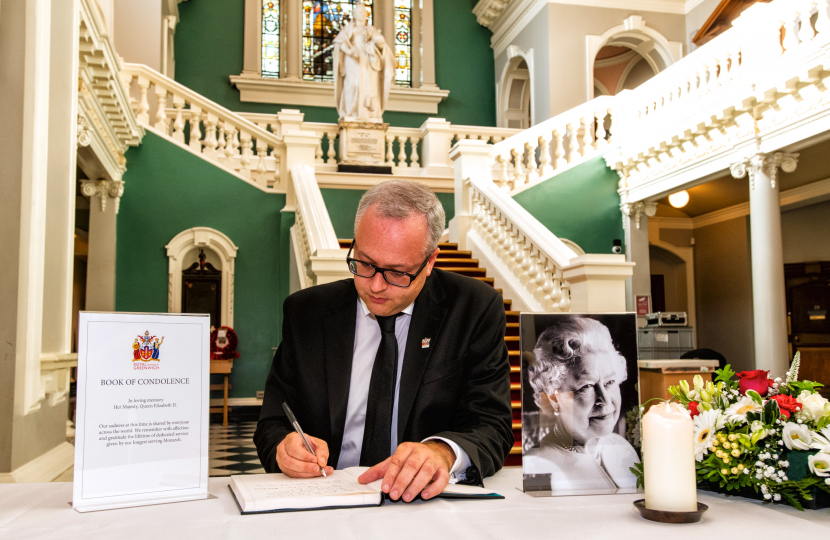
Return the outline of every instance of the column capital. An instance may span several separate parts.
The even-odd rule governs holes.
[[[115,201],[115,213],[118,214],[120,203],[120,198],[124,192],[124,182],[120,180],[107,180],[103,179],[95,180],[91,180],[81,179],[81,194],[91,199],[96,196],[99,198],[102,212],[106,211],[106,206],[107,198],[113,198]]]
[[[642,216],[653,217],[656,213],[657,206],[655,202],[638,201],[633,203],[623,203],[619,206],[623,215],[623,221],[624,227],[626,226],[625,217],[629,217],[634,219],[638,230],[640,227],[640,220]]]
[[[734,178],[742,178],[749,174],[750,182],[750,189],[754,190],[756,186],[756,177],[759,172],[770,178],[770,187],[776,190],[777,182],[777,175],[779,166],[785,172],[789,173],[794,172],[797,166],[799,154],[793,153],[778,152],[771,154],[767,154],[759,152],[731,165],[729,170]]]

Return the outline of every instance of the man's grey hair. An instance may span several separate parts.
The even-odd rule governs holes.
[[[440,201],[430,189],[419,183],[407,180],[389,180],[371,188],[361,198],[358,207],[354,225],[355,235],[362,217],[369,207],[374,206],[376,212],[380,217],[398,219],[403,219],[414,213],[424,216],[427,222],[427,235],[424,248],[424,258],[432,253],[438,245],[444,230],[445,218],[445,213]]]

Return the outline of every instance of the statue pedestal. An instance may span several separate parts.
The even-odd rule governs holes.
[[[339,152],[338,172],[374,173],[379,174],[391,174],[391,166],[385,163],[385,150],[386,134],[389,124],[385,123],[354,122],[340,121]]]

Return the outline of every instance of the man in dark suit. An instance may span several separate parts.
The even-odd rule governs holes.
[[[480,484],[482,478],[498,471],[513,444],[508,355],[504,341],[505,319],[502,298],[493,288],[473,279],[433,269],[444,224],[444,211],[434,193],[416,182],[393,180],[375,186],[362,197],[355,221],[355,239],[347,261],[355,278],[312,287],[289,296],[284,303],[282,342],[275,355],[267,382],[261,415],[254,438],[262,465],[269,472],[281,471],[294,477],[310,477],[333,472],[328,460],[339,468],[358,465],[372,466],[358,479],[365,484],[383,477],[382,489],[394,499],[430,498],[440,493],[451,480]],[[316,457],[307,451],[283,413],[282,402],[288,403],[315,448]]]

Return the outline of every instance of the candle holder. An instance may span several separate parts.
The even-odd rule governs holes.
[[[680,512],[678,511],[666,511],[646,508],[645,503],[645,499],[641,499],[634,502],[634,506],[640,513],[642,517],[648,520],[665,523],[696,523],[700,521],[704,513],[708,510],[708,506],[702,503],[697,502],[697,511]]]

